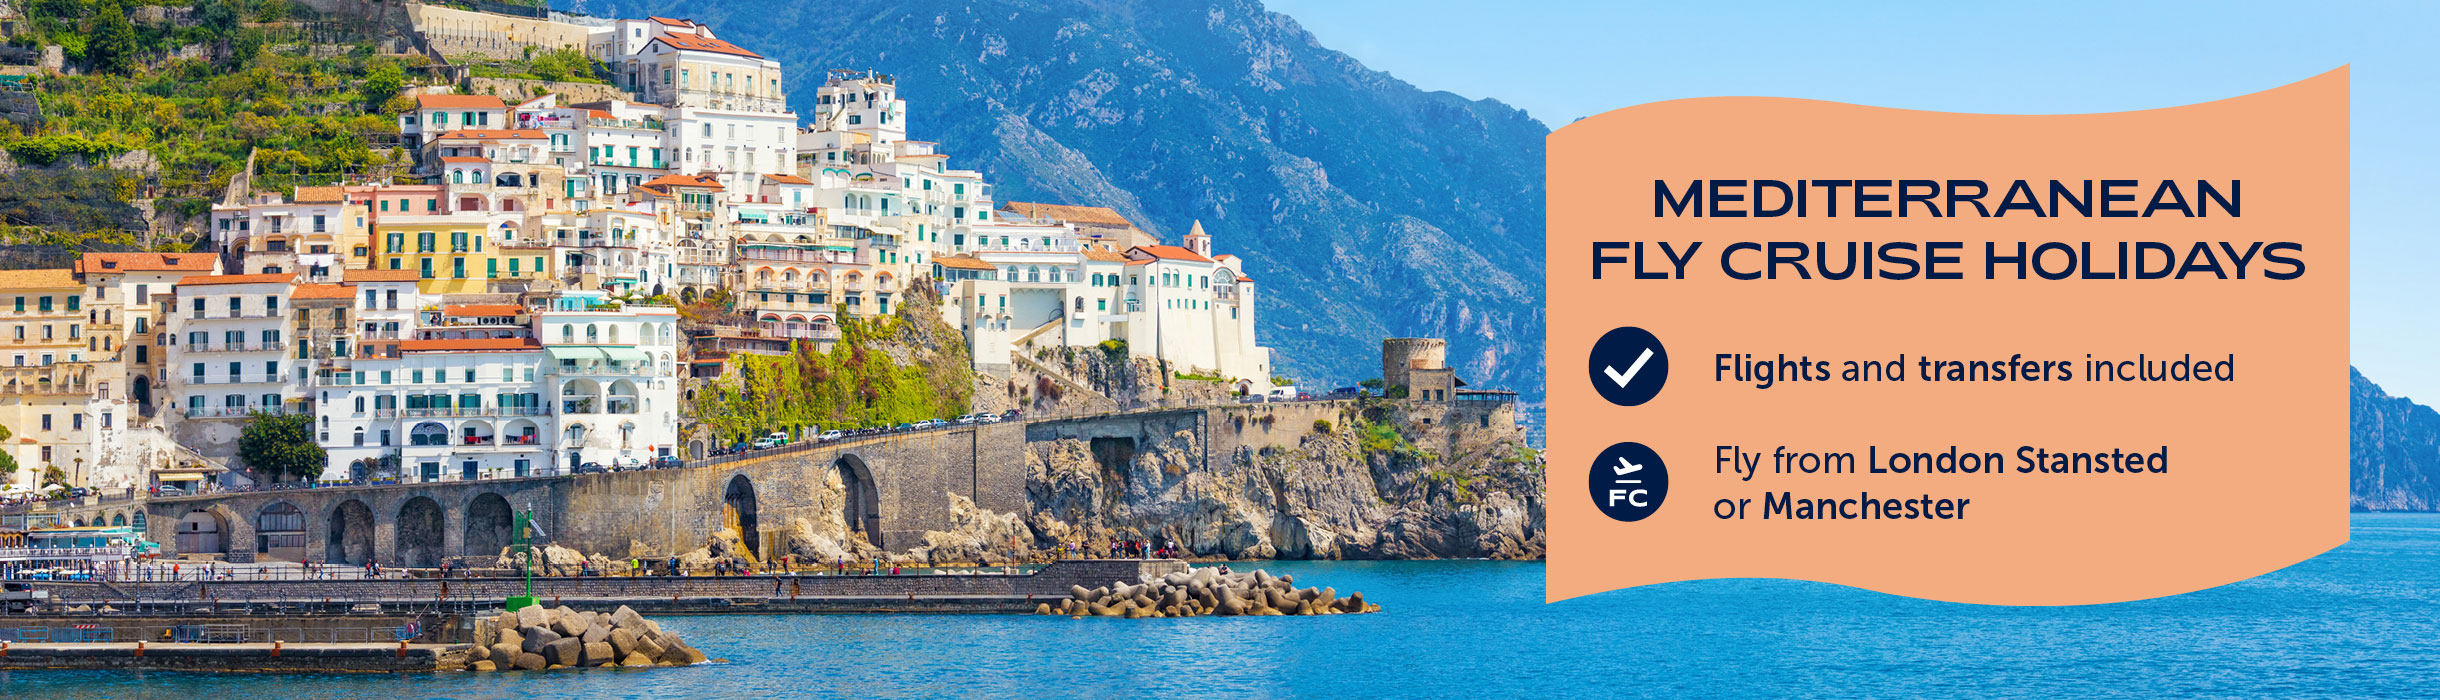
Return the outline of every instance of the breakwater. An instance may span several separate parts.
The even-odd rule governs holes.
[[[594,607],[629,606],[639,611],[667,614],[717,614],[803,612],[1030,612],[1036,602],[1066,597],[1073,585],[1101,586],[1113,581],[1141,581],[1189,570],[1182,560],[1061,560],[1028,572],[887,576],[739,576],[539,577],[532,580],[533,594],[547,605],[573,604]],[[326,613],[356,610],[443,610],[470,613],[498,606],[507,596],[525,595],[527,582],[519,577],[424,579],[126,582],[46,582],[54,607],[151,611],[180,611],[206,609]]]

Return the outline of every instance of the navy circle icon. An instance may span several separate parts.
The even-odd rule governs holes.
[[[1624,522],[1637,522],[1651,515],[1664,503],[1668,489],[1668,476],[1663,460],[1650,448],[1637,442],[1622,442],[1605,449],[1591,467],[1589,478],[1590,493],[1595,505],[1609,518]]]
[[[1594,387],[1605,400],[1621,406],[1636,406],[1646,403],[1659,393],[1669,376],[1668,353],[1656,337],[1643,329],[1629,326],[1617,328],[1605,333],[1594,345],[1589,358],[1589,376]]]

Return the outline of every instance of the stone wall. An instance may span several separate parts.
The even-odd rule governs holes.
[[[601,577],[533,579],[534,594],[546,601],[556,597],[577,599],[700,598],[764,599],[792,597],[1054,596],[1066,595],[1071,584],[1091,588],[1118,581],[1135,582],[1188,569],[1187,563],[1175,560],[1075,560],[1055,562],[1035,572],[1012,574],[869,576]],[[446,592],[450,600],[496,600],[524,594],[526,583],[522,578],[372,580],[67,583],[45,584],[55,600],[64,604],[138,601],[220,601],[225,603],[328,600],[338,602],[435,601]]]
[[[446,55],[477,55],[500,59],[522,59],[529,45],[537,51],[565,48],[584,52],[587,48],[587,29],[582,26],[539,19],[469,11],[435,5],[410,3],[409,7],[414,28],[424,36],[431,46]]]
[[[506,78],[469,77],[464,94],[497,96],[512,104],[544,94],[555,93],[560,95],[559,103],[563,105],[580,104],[612,100],[634,100],[634,95],[608,84],[596,83],[564,82]]]

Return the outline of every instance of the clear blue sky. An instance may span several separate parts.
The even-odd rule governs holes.
[[[2440,230],[2412,209],[2440,201],[2440,3],[2222,3],[2068,2],[1985,3],[1463,2],[1452,0],[1265,0],[1270,8],[1295,18],[1327,45],[1423,88],[1516,104],[1554,128],[1601,111],[1659,100],[1722,95],[1786,96],[1905,108],[1994,113],[2078,113],[2178,106],[2255,92],[2353,64],[2353,358],[2357,366],[2391,393],[2440,404]]]

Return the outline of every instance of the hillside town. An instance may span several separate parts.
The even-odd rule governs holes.
[[[209,244],[196,252],[88,252],[66,268],[0,272],[0,304],[7,304],[6,453],[17,461],[12,488],[180,490],[219,481],[245,425],[268,416],[308,416],[310,437],[327,455],[320,482],[439,481],[521,477],[698,458],[741,435],[702,435],[686,423],[685,401],[735,357],[829,350],[851,323],[921,311],[961,333],[976,371],[1006,372],[1015,353],[1063,346],[1113,348],[1256,395],[1273,389],[1273,361],[1256,336],[1254,271],[1215,242],[1229,233],[1186,221],[1183,240],[1164,242],[1111,209],[1091,204],[1000,201],[980,172],[956,168],[946,145],[909,138],[918,120],[890,74],[828,70],[808,115],[792,111],[781,64],[689,20],[651,17],[579,24],[524,18],[522,41],[547,48],[581,47],[618,94],[476,95],[457,85],[407,86],[396,125],[412,174],[314,186],[256,187],[254,177],[236,177],[209,210]]]

